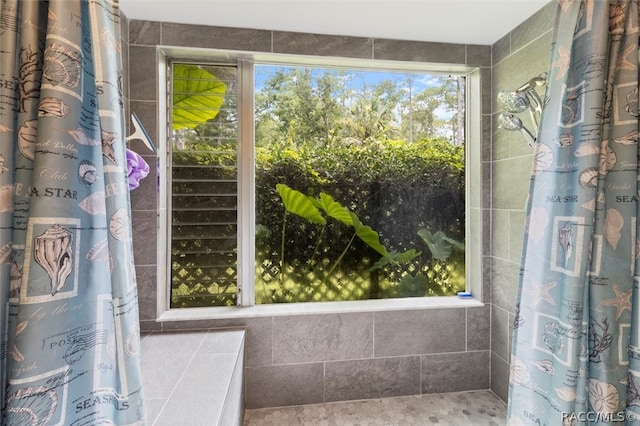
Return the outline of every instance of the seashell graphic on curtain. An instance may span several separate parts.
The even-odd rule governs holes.
[[[600,174],[604,175],[608,174],[615,166],[617,162],[617,157],[615,151],[611,147],[608,140],[604,140],[602,144],[600,155]]]
[[[589,393],[589,400],[594,410],[600,413],[612,414],[617,412],[619,408],[619,392],[614,385],[595,379],[590,379],[588,387]]]
[[[72,270],[72,264],[71,260],[72,252],[71,244],[72,242],[72,234],[62,226],[55,224],[42,234],[34,239],[34,257],[36,261],[49,274],[51,289],[51,295],[54,296],[64,285]]]
[[[26,158],[30,160],[34,160],[35,149],[37,140],[37,131],[38,125],[37,120],[28,120],[22,124],[18,131],[18,147],[22,155]]]
[[[54,390],[41,386],[33,386],[21,389],[8,396],[8,400],[19,402],[7,410],[13,414],[12,419],[16,421],[16,424],[27,425],[44,425],[49,423],[53,417],[59,404],[58,397]]]
[[[70,112],[69,108],[62,99],[51,97],[46,97],[40,100],[38,111],[38,117],[48,117],[63,118],[67,116]]]
[[[552,150],[546,145],[542,143],[538,143],[534,154],[533,165],[533,174],[538,175],[547,171],[551,169],[554,161],[554,155]]]
[[[12,212],[14,207],[13,204],[13,195],[14,187],[11,185],[4,185],[0,187],[0,212]]]
[[[511,383],[525,385],[530,382],[531,377],[528,366],[519,358],[513,355],[511,356],[510,379]]]
[[[97,168],[94,163],[88,160],[83,160],[79,163],[78,170],[78,178],[81,183],[87,186],[93,185],[98,178],[98,173]]]
[[[565,258],[565,269],[568,265],[569,261],[573,255],[573,230],[569,224],[567,224],[560,229],[558,237],[559,243],[562,248],[564,252]]]
[[[79,86],[81,77],[81,69],[80,65],[81,55],[79,51],[74,51],[69,48],[57,43],[53,43],[45,50],[44,57],[45,65],[43,69],[43,76],[55,86],[60,85],[70,88],[76,88]]]
[[[615,251],[622,236],[621,231],[624,225],[624,218],[618,210],[614,209],[607,209],[604,227],[604,233],[606,241],[607,241]]]

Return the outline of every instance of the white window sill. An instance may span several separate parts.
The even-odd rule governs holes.
[[[232,307],[190,308],[172,309],[164,312],[157,318],[157,322],[202,320],[213,319],[246,318],[257,317],[314,314],[333,314],[380,311],[429,309],[456,308],[483,307],[483,303],[473,298],[461,298],[453,296],[447,297],[413,298],[333,302],[285,303],[279,304],[257,305],[249,307]]]

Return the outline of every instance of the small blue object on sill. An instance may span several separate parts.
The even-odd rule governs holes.
[[[460,298],[468,299],[473,297],[472,296],[471,292],[458,292],[457,295]]]

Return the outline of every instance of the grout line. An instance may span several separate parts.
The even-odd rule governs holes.
[[[159,421],[168,403],[173,396],[179,384],[185,375],[187,369],[195,358],[203,343],[206,336],[211,329],[206,329],[207,333],[204,334],[200,342],[189,359],[182,371],[178,379],[172,389],[170,393],[166,398],[166,400],[162,407],[159,411],[154,422],[154,425]]]

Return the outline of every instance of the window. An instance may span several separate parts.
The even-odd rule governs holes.
[[[221,62],[171,62],[167,63],[170,182],[168,186],[168,241],[170,256],[170,307],[225,306],[301,302],[339,301],[453,295],[468,288],[469,257],[468,158],[468,73],[458,73],[382,67],[373,70],[370,63],[347,67],[305,66],[257,61]]]
[[[172,144],[171,167],[171,278],[172,306],[230,306],[236,304],[237,286],[238,171],[237,160],[238,134],[237,67],[183,63],[174,63],[172,67],[171,140]]]

